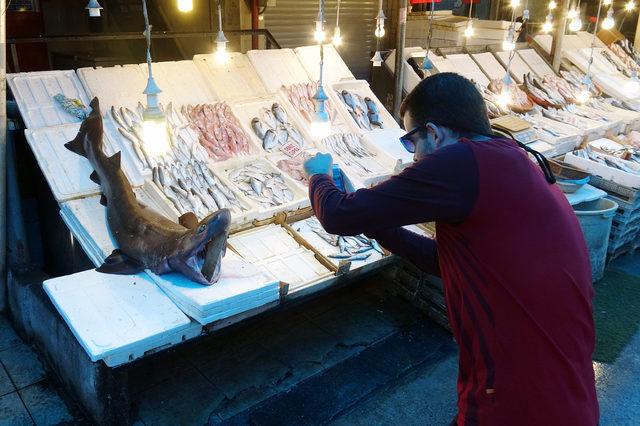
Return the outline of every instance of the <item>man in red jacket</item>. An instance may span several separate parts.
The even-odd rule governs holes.
[[[315,214],[328,232],[343,235],[365,234],[378,240],[385,248],[409,260],[425,271],[442,276],[449,320],[459,347],[458,414],[455,423],[459,425],[541,425],[584,426],[597,425],[599,414],[591,356],[594,350],[593,291],[588,253],[582,232],[574,212],[557,186],[549,183],[540,169],[514,141],[492,136],[483,99],[473,84],[457,74],[443,73],[424,79],[404,102],[402,112],[405,128],[411,131],[402,138],[403,145],[414,154],[415,163],[397,175],[374,187],[346,194],[337,189],[330,177],[331,157],[326,154],[316,155],[304,164],[310,177],[309,194]],[[436,221],[437,236],[435,241],[406,230],[404,225]]]

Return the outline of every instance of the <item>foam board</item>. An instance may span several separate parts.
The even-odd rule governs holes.
[[[247,56],[255,69],[263,84],[269,93],[275,93],[280,90],[282,86],[287,86],[300,83],[307,83],[311,81],[307,73],[292,49],[268,49],[264,50],[251,50],[247,52]]]
[[[453,54],[451,55],[447,55],[447,58],[450,62],[457,70],[458,73],[469,79],[474,81],[484,87],[488,87],[489,80],[485,74],[468,54]]]
[[[371,144],[383,152],[389,157],[397,161],[400,161],[402,166],[408,165],[413,163],[413,154],[409,153],[402,145],[399,140],[400,137],[405,134],[405,130],[399,128],[395,129],[382,129],[371,132],[363,137]]]
[[[491,79],[501,79],[505,77],[506,70],[500,63],[492,53],[488,52],[484,52],[471,55],[477,62],[482,69],[487,75]]]
[[[195,336],[200,332],[200,327],[193,328],[191,322],[178,308],[154,283],[147,274],[127,275],[109,275],[90,270],[72,275],[51,279],[44,282],[43,286],[54,305],[92,361],[105,360],[109,366],[116,366],[142,356],[148,351],[176,343]]]
[[[52,97],[60,93],[69,98],[78,99],[87,107],[90,101],[79,79],[73,70],[68,71],[53,71],[7,74],[7,82],[13,94],[26,127],[30,129],[36,129],[44,127],[80,122],[80,119],[66,112]]]
[[[540,55],[533,49],[523,49],[516,52],[527,64],[534,72],[537,76],[541,78],[549,74],[555,75],[554,71]]]
[[[235,234],[229,237],[228,242],[229,246],[238,254],[251,263],[257,263],[262,260],[274,257],[278,257],[286,253],[300,248],[300,246],[286,230],[280,226],[273,224]]]
[[[247,56],[241,53],[231,52],[229,54],[228,61],[222,63],[217,61],[214,54],[200,55],[194,56],[193,60],[204,75],[206,80],[211,87],[213,92],[219,99],[229,101],[245,99],[267,95],[267,91]]]
[[[303,289],[330,279],[333,277],[333,273],[320,263],[318,261],[313,253],[307,250],[301,249],[296,251],[287,253],[278,257],[273,257],[261,262],[257,265],[266,272],[282,282],[289,284],[289,293],[294,293]]]
[[[159,94],[159,101],[164,104],[171,102],[175,105],[211,103],[219,100],[211,88],[204,75],[192,60],[184,60],[180,61],[153,62],[153,73],[154,79],[163,92]],[[144,76],[148,73],[147,63],[139,64]]]
[[[122,107],[135,108],[139,101],[146,105],[146,98],[143,92],[147,83],[148,74],[137,64],[129,64],[120,66],[91,68],[93,67],[78,68],[77,72],[78,76],[89,97],[89,98],[98,97],[103,115],[113,106],[118,107]]]
[[[511,53],[514,53],[511,63],[510,69],[510,73],[513,78],[518,84],[522,83],[524,74],[533,73],[531,69],[517,53],[505,51],[495,53],[505,66],[509,63],[509,58]]]
[[[323,78],[326,83],[333,83],[345,80],[355,80],[354,76],[338,52],[332,44],[326,44],[324,47],[324,71]],[[294,50],[300,62],[306,71],[311,81],[318,81],[320,69],[320,49],[318,45],[307,46],[299,47]]]

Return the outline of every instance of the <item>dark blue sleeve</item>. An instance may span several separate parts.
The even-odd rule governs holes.
[[[429,264],[437,263],[435,242],[409,231],[395,229],[406,225],[436,221],[453,223],[462,222],[469,216],[478,195],[478,174],[477,165],[471,148],[461,143],[455,143],[439,150],[409,167],[386,181],[369,189],[361,189],[353,193],[346,194],[337,189],[328,175],[315,175],[310,179],[309,194],[312,206],[318,219],[328,232],[341,235],[355,235],[363,233],[375,238],[388,250],[409,257],[409,252],[431,253]],[[422,262],[413,261],[420,267]]]

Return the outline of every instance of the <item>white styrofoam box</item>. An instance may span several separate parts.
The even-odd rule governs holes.
[[[549,119],[555,120],[562,124],[567,124],[575,128],[581,135],[586,136],[588,140],[594,140],[603,137],[607,131],[608,125],[603,123],[562,110],[553,110],[553,114],[558,118],[548,117]]]
[[[399,129],[381,129],[371,132],[363,137],[370,142],[370,144],[374,146],[391,158],[401,163],[401,167],[413,163],[413,154],[409,153],[401,144],[399,138],[405,134],[405,130],[397,128]]]
[[[513,57],[511,61],[510,73],[513,78],[518,84],[522,83],[524,74],[533,73],[531,69],[518,54],[515,53],[515,51],[510,52],[506,51],[501,51],[496,53],[497,55],[504,65],[508,65],[509,61],[510,54],[513,53]]]
[[[588,159],[577,156],[574,153],[570,152],[565,155],[564,160],[567,164],[571,165],[607,180],[632,188],[640,188],[640,175],[626,172],[616,168]],[[606,156],[606,154],[602,154],[601,155]]]
[[[612,130],[615,134],[622,133],[627,125],[622,118],[614,113],[593,108],[586,105],[576,105],[575,108],[577,112],[589,118],[604,124],[608,130]]]
[[[628,78],[621,75],[606,75],[597,73],[593,75],[593,82],[608,95],[626,102],[637,102],[640,98],[640,93],[632,94],[625,90],[626,85],[629,81]]]
[[[62,201],[98,193],[100,187],[88,178],[93,171],[93,167],[87,159],[67,149],[64,145],[75,138],[80,127],[79,123],[37,129],[33,130],[29,129],[25,131],[26,138],[57,201]],[[118,142],[117,143],[106,133],[103,139],[104,145],[104,151],[106,155],[112,155],[120,150]],[[123,161],[122,166],[126,176],[134,186],[142,183],[134,171]]]
[[[200,326],[194,327],[191,322],[178,308],[153,282],[146,274],[128,275],[109,275],[91,270],[48,280],[43,283],[44,288],[52,302],[92,361],[104,360],[110,368],[124,364],[142,356],[147,352],[183,341],[196,336],[202,331]]]
[[[133,188],[136,198],[141,205],[152,209],[168,219],[177,223],[180,215],[178,211],[174,207],[170,200],[168,200],[158,187],[151,180],[145,180],[142,186]]]
[[[537,76],[541,78],[548,74],[555,75],[554,71],[540,55],[533,49],[523,49],[516,52],[527,64],[534,72]]]
[[[324,59],[323,78],[326,83],[329,84],[345,80],[355,80],[354,76],[340,55],[332,44],[324,44]],[[294,49],[296,55],[306,71],[311,81],[318,81],[320,69],[320,49],[319,45],[313,45],[309,46],[305,46]]]
[[[90,101],[77,76],[73,70],[65,71],[49,71],[9,74],[6,75],[7,83],[11,89],[26,127],[32,129],[80,122],[80,119],[68,113],[52,98],[60,93],[70,99],[79,99],[88,109]]]
[[[627,127],[622,133],[627,133],[633,130],[636,130],[640,128],[640,113],[636,111],[633,111],[616,107],[605,102],[598,102],[597,109],[606,113],[610,114],[614,117],[618,117],[625,123]]]
[[[159,95],[159,101],[164,104],[171,102],[175,105],[211,103],[220,100],[212,90],[204,75],[192,60],[183,60],[181,61],[153,62],[153,75],[154,79],[162,91]],[[143,74],[148,73],[148,66],[145,62],[139,65]]]
[[[556,155],[556,148],[555,146],[541,140],[537,140],[526,145],[539,152],[547,157],[551,157]]]
[[[313,252],[303,249],[287,253],[278,257],[272,257],[256,265],[275,278],[290,285],[289,290],[289,294],[322,282],[332,278],[334,274],[317,260]]]
[[[482,53],[472,54],[471,56],[476,60],[482,69],[487,75],[491,79],[501,79],[505,76],[506,70],[500,63],[492,53],[488,52],[484,52]]]
[[[286,86],[299,83],[308,83],[310,80],[307,73],[292,49],[267,49],[265,50],[251,50],[247,52],[247,56],[268,92],[275,93],[284,85]]]
[[[235,52],[231,52],[227,61],[223,63],[218,62],[215,57],[215,54],[195,55],[193,60],[201,71],[205,76],[206,80],[210,85],[214,93],[219,99],[229,101],[244,99],[267,95],[268,91],[264,86],[247,56],[241,53]]]
[[[293,211],[311,206],[306,191],[302,189],[300,185],[279,169],[263,158],[257,159],[233,159],[220,163],[214,164],[213,168],[217,176],[223,177],[225,181],[229,183],[231,189],[238,193],[243,192],[229,178],[229,173],[237,169],[250,164],[257,164],[272,172],[280,173],[286,185],[290,188],[293,193],[294,197],[293,201],[265,209],[260,206],[257,201],[253,200],[249,197],[242,197],[253,207],[247,213],[251,219],[264,220],[272,217],[277,213],[285,211]]]
[[[130,181],[136,185],[140,185],[147,177],[151,176],[151,170],[146,167],[146,162],[144,165],[139,159],[134,149],[131,141],[126,138],[118,131],[118,127],[111,115],[110,110],[105,110],[101,108],[103,115],[103,126],[105,138],[116,142],[118,147],[118,151],[121,151],[121,162],[123,169]]]
[[[540,139],[553,145],[567,144],[573,147],[577,146],[582,138],[583,134],[580,130],[572,126],[565,124],[540,116],[523,115],[523,118],[533,124],[538,133]]]
[[[205,286],[192,282],[182,275],[177,273],[166,274],[159,276],[152,273],[148,273],[160,288],[188,315],[202,324],[206,324],[219,320],[250,310],[279,299],[279,283],[260,269],[228,250],[221,264],[221,274],[219,280],[211,286]]]
[[[616,66],[603,56],[603,52],[609,49],[594,48],[593,61],[592,69],[594,66],[598,69],[602,70],[608,74],[616,74],[621,73]],[[590,58],[591,49],[586,49],[581,49],[582,55],[588,58]],[[617,57],[616,55],[609,51],[610,56],[615,60]]]
[[[553,40],[553,36],[549,34],[539,34],[534,37],[534,39],[535,43],[539,46],[548,54],[550,54],[552,46]]]
[[[421,47],[417,46],[415,47],[406,47],[403,52],[403,60],[406,61],[415,54],[421,54],[424,58],[424,54],[425,50]],[[390,52],[385,61],[385,64],[391,72],[393,74],[395,74],[395,49]]]
[[[135,108],[139,102],[146,104],[146,97],[143,93],[147,83],[148,74],[137,64],[129,64],[120,66],[91,68],[93,67],[79,68],[77,71],[78,76],[87,93],[89,98],[98,97],[103,115],[113,106],[117,107],[124,106],[130,108]]]
[[[327,138],[323,139],[321,149],[332,154],[334,162],[342,168],[354,183],[357,186],[370,187],[388,179],[399,166],[396,159],[392,158],[380,148],[373,144],[372,140],[364,135],[359,135],[359,140],[363,147],[374,155],[370,157],[365,157],[359,158],[360,162],[368,171],[365,172],[362,168],[356,165],[352,164],[351,160],[340,155],[331,149],[327,143]],[[374,133],[379,131],[369,132]]]
[[[437,71],[441,73],[446,72],[453,72],[457,73],[457,70],[451,61],[444,57],[435,55],[431,58],[434,66]]]
[[[478,66],[470,55],[465,53],[461,54],[456,54],[446,55],[449,62],[454,66],[458,73],[469,79],[474,81],[484,87],[488,87],[489,80],[482,70]]]
[[[346,116],[344,110],[338,107],[333,99],[328,99],[325,103],[325,107],[328,111],[332,106],[335,114],[331,124],[331,133],[346,132],[355,131],[355,124],[350,117]],[[290,99],[287,91],[290,87],[282,87],[279,93],[279,97],[287,105],[287,111],[293,113],[296,122],[300,123],[306,134],[313,138],[313,133],[311,127],[311,123],[313,119],[313,114],[307,117],[303,115],[302,111],[295,107],[295,104]]]
[[[420,82],[422,80],[411,65],[406,61],[413,57],[420,57],[424,58],[425,50],[421,47],[410,47],[404,49],[403,60],[404,77],[403,88],[406,93],[410,93]],[[391,74],[395,74],[395,50],[392,50],[385,61],[385,65]]]
[[[572,193],[565,193],[565,195],[571,206],[578,204],[585,202],[594,201],[603,198],[607,195],[607,192],[600,189],[592,186],[588,184],[585,184],[576,191]]]
[[[345,81],[338,83],[332,84],[327,91],[329,96],[337,107],[346,116],[350,117],[353,123],[353,127],[358,129],[359,133],[366,133],[367,131],[359,127],[351,115],[347,106],[338,94],[344,90],[353,94],[357,94],[363,98],[368,97],[375,103],[379,111],[379,117],[385,129],[399,128],[398,124],[390,113],[386,109],[385,107],[375,95],[365,80],[354,80],[352,81]]]
[[[261,112],[264,108],[271,110],[274,103],[279,103],[286,113],[289,123],[295,127],[301,134],[305,142],[303,148],[314,147],[313,139],[307,131],[308,127],[301,124],[301,119],[300,115],[293,112],[293,107],[288,100],[285,100],[281,91],[277,94],[230,103],[230,107],[245,131],[248,135],[251,142],[257,148],[256,155],[268,153],[263,148],[263,141],[259,139],[252,127],[251,122],[255,117],[262,118]]]
[[[597,139],[593,141],[589,142],[589,145],[599,149],[608,150],[621,150],[625,149],[625,146],[619,143],[609,139],[605,138],[600,138],[602,139]]]
[[[231,235],[228,240],[229,246],[243,258],[252,263],[257,263],[263,260],[273,257],[278,257],[300,248],[300,244],[281,226],[272,224],[249,230]]]
[[[341,260],[328,257],[330,255],[339,253],[338,247],[333,246],[316,234],[311,228],[305,220],[302,220],[291,224],[291,227],[316,249],[325,256],[337,267]],[[378,261],[385,256],[374,250],[372,250],[365,253],[370,255],[366,260],[358,261],[352,261],[351,270],[359,268]]]
[[[586,48],[590,47],[593,42],[597,48],[606,48],[607,46],[596,36],[594,34],[587,31],[579,31],[574,34],[581,40],[582,46]]]

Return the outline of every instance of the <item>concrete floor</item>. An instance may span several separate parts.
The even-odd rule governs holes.
[[[247,323],[198,343],[166,351],[139,364],[131,373],[134,416],[138,425],[187,424],[294,424],[369,425],[386,424],[447,425],[455,414],[457,360],[456,347],[451,337],[408,304],[385,291],[382,280],[373,279],[354,287],[338,291],[256,322]],[[6,320],[0,316],[0,425],[45,425],[86,423],[76,406],[56,386],[56,381],[47,375],[36,354],[17,337]],[[601,425],[640,425],[640,330],[614,364],[594,363],[601,409]],[[611,268],[640,277],[640,255],[621,258]]]

